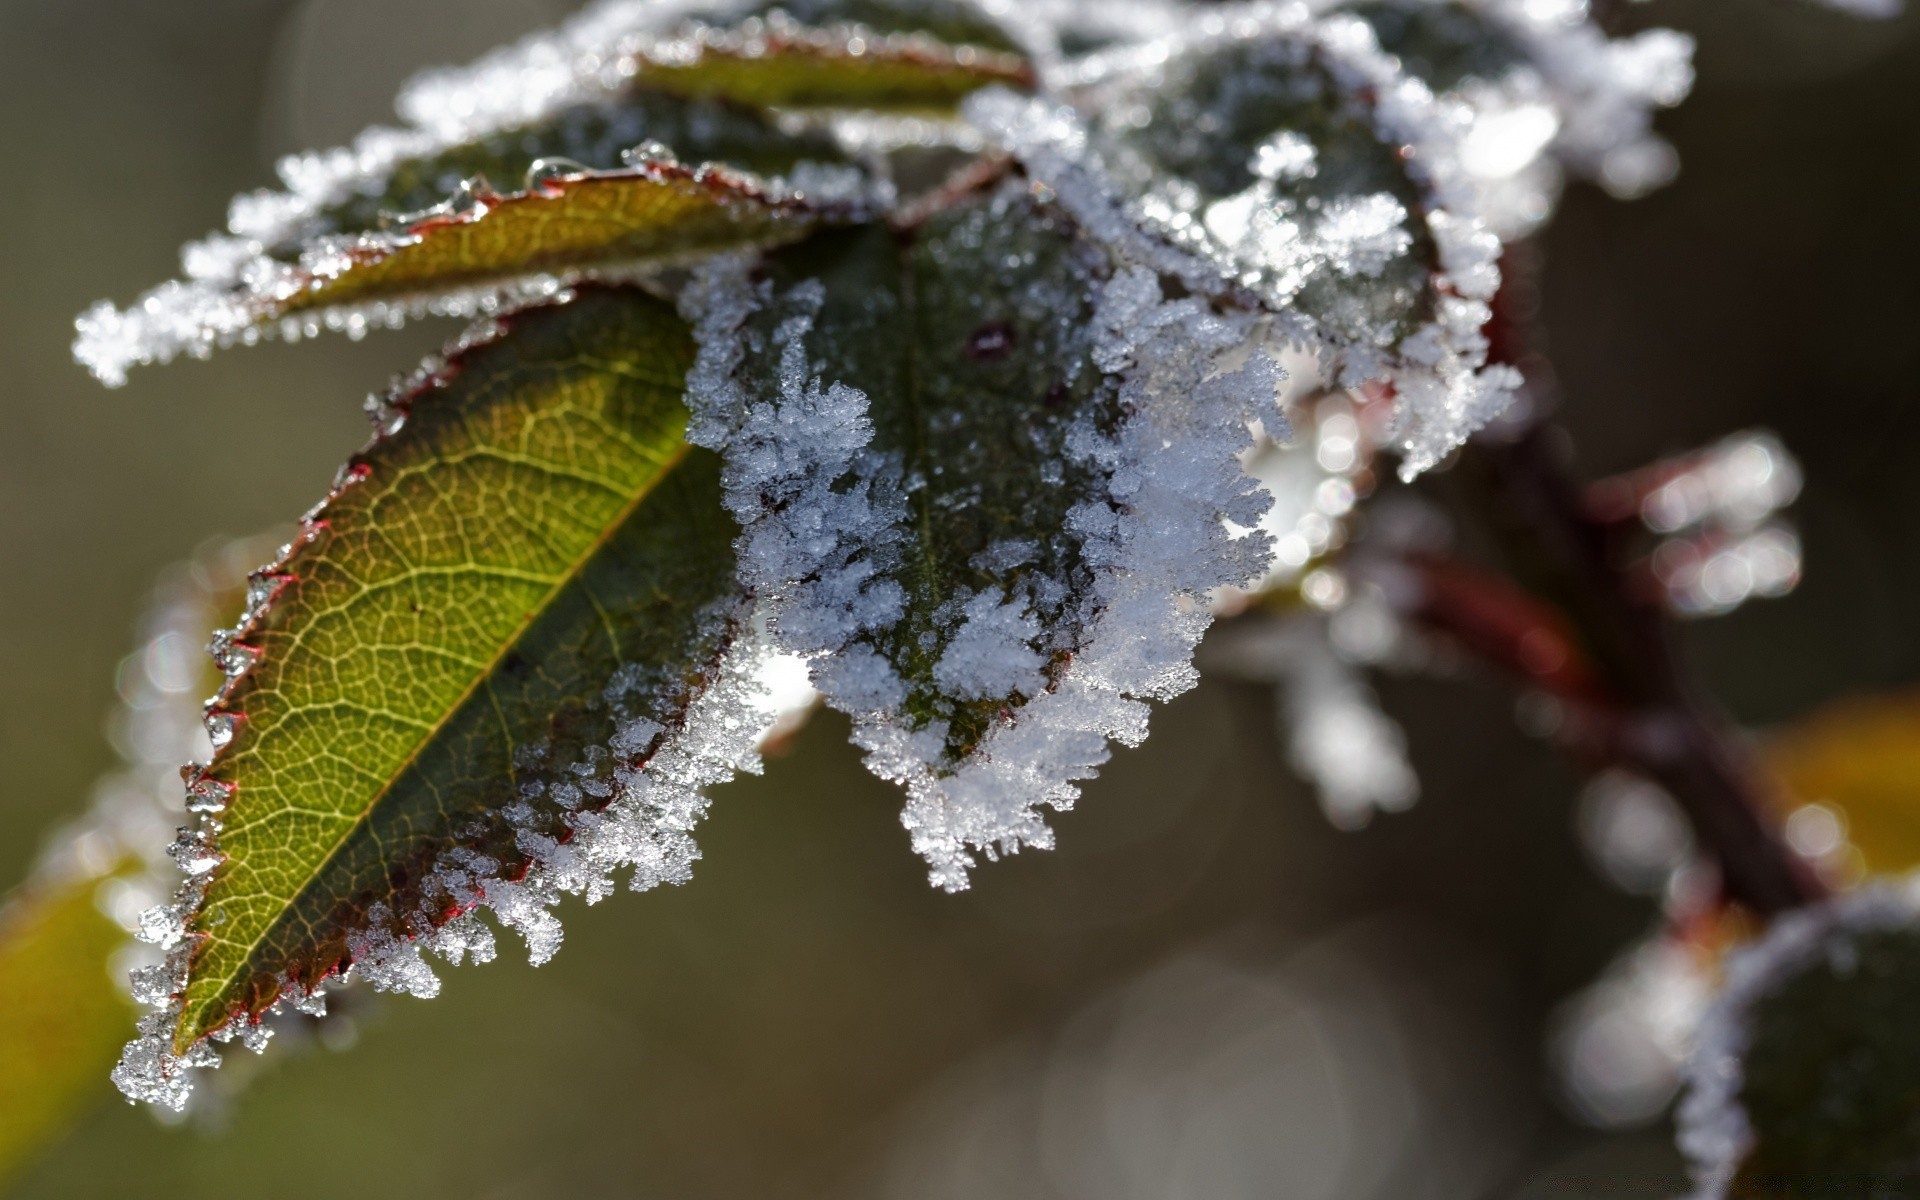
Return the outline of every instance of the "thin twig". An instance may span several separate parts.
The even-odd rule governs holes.
[[[1532,572],[1541,592],[1565,613],[1618,710],[1620,721],[1614,754],[1668,789],[1689,817],[1701,846],[1717,861],[1727,897],[1768,917],[1821,898],[1827,893],[1811,866],[1790,849],[1776,827],[1767,777],[1733,726],[1695,677],[1679,648],[1675,625],[1653,580],[1632,568],[1626,528],[1594,514],[1570,468],[1566,436],[1544,418],[1551,408],[1552,375],[1531,336],[1535,272],[1532,251],[1523,246],[1502,264],[1509,283],[1497,300],[1491,333],[1496,359],[1517,366],[1527,376],[1529,417],[1476,438],[1461,458],[1461,472],[1478,511],[1523,572]]]

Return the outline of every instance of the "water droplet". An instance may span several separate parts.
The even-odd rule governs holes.
[[[621,152],[621,161],[628,166],[636,168],[677,162],[677,158],[671,148],[659,141],[649,139],[641,142],[633,147]]]
[[[529,166],[525,175],[525,188],[529,191],[549,190],[549,186],[571,178],[583,177],[592,173],[591,168],[572,159],[556,156],[536,158]]]

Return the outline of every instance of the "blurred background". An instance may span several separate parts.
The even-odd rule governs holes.
[[[181,1128],[121,1105],[103,1076],[88,1114],[12,1179],[17,1197],[287,1195],[805,1197],[1054,1200],[1665,1196],[1684,1181],[1656,1102],[1603,1113],[1568,1101],[1548,1048],[1571,999],[1656,920],[1655,904],[1607,883],[1577,835],[1578,776],[1518,729],[1505,684],[1463,671],[1382,681],[1382,699],[1405,725],[1424,793],[1416,808],[1338,833],[1286,767],[1271,687],[1215,677],[1156,715],[1153,740],[1116,760],[1057,827],[1060,849],[987,867],[959,897],[931,891],[898,823],[898,796],[862,769],[837,717],[817,716],[758,777],[719,790],[690,887],[566,909],[566,950],[536,972],[508,948],[493,967],[449,971],[438,1001],[362,997],[322,1046],[271,1048],[242,1097]],[[428,322],[372,339],[257,348],[137,373],[124,391],[103,391],[67,358],[74,314],[101,297],[121,303],[174,272],[177,246],[221,223],[230,194],[270,182],[273,159],[389,118],[392,93],[417,66],[460,61],[566,14],[565,0],[0,0],[0,132],[17,168],[0,197],[0,868],[0,888],[24,876],[51,828],[81,811],[115,754],[102,721],[156,574],[207,542],[282,525],[310,505],[366,431],[359,400],[451,332]],[[1546,325],[1583,471],[1597,477],[1755,425],[1775,428],[1803,464],[1807,580],[1794,595],[1687,628],[1700,670],[1739,719],[1759,731],[1845,696],[1920,680],[1920,221],[1920,20],[1873,23],[1774,0],[1655,0],[1628,15],[1700,37],[1695,96],[1661,121],[1684,164],[1675,185],[1629,205],[1576,185],[1547,236]]]

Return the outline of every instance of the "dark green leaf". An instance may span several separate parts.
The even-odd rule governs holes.
[[[1754,1141],[1734,1179],[1730,1195],[1757,1200],[1850,1200],[1857,1197],[1901,1197],[1920,1194],[1920,1022],[1920,929],[1910,927],[1829,933],[1810,961],[1750,1013],[1751,1042],[1742,1059],[1743,1082],[1740,1098]]]

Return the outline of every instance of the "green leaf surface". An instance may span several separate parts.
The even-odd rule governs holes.
[[[105,1081],[134,1012],[131,1000],[109,975],[109,956],[128,941],[128,934],[98,908],[94,896],[104,877],[89,873],[77,878],[41,879],[21,887],[0,909],[0,1087],[0,1184],[87,1107],[111,1094]]]
[[[718,459],[684,444],[683,378],[692,354],[689,332],[668,304],[633,289],[588,288],[571,303],[519,312],[491,339],[464,350],[378,415],[389,430],[349,463],[338,486],[281,561],[255,579],[255,604],[229,652],[247,663],[208,711],[233,729],[199,786],[232,789],[220,819],[219,861],[187,926],[194,949],[173,1045],[179,1052],[238,1016],[261,1012],[289,982],[308,990],[347,961],[349,935],[375,925],[397,936],[420,935],[472,903],[447,894],[432,868],[452,846],[489,857],[505,879],[525,870],[528,833],[567,840],[566,801],[589,811],[609,803],[611,771],[644,762],[659,734],[636,746],[614,737],[636,718],[675,728],[736,631],[735,526],[720,504]],[[570,787],[528,790],[571,763]]]
[[[1840,1200],[1861,1197],[1899,1197],[1920,1194],[1920,1022],[1920,930],[1910,926],[1830,935],[1829,948],[1760,1003],[1750,1017],[1752,1039],[1742,1061],[1744,1082],[1740,1098],[1755,1141],[1735,1178],[1730,1194],[1748,1200]]]
[[[824,299],[807,349],[821,375],[866,392],[873,429],[876,490],[904,503],[904,550],[884,572],[906,595],[903,617],[870,641],[909,686],[905,715],[915,729],[944,722],[949,763],[969,754],[993,723],[1033,697],[1075,649],[1089,615],[1084,609],[1090,574],[1067,516],[1077,504],[1105,502],[1107,478],[1098,466],[1066,453],[1075,426],[1108,432],[1119,419],[1116,384],[1092,363],[1093,307],[1107,261],[1062,214],[1013,186],[962,200],[909,231],[867,229],[829,232],[769,257],[765,269],[778,297],[813,279],[824,285]],[[975,696],[936,679],[937,668],[956,635],[965,602],[979,595],[1018,602],[1031,598],[1038,635],[1028,645],[1040,667],[1029,690]],[[777,302],[756,315],[758,341],[767,351],[746,364],[749,390],[765,394],[780,366],[774,331],[787,309]]]

